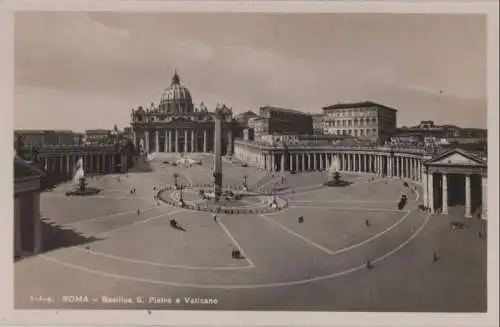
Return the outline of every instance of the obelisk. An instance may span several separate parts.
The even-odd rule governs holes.
[[[222,192],[222,114],[220,108],[215,109],[215,122],[214,145],[214,174],[213,172],[214,180],[214,193],[216,198],[220,197]]]

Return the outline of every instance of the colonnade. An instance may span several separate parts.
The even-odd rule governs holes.
[[[340,167],[341,171],[372,173],[390,177],[398,177],[418,181],[422,181],[423,160],[422,156],[401,153],[373,152],[369,153],[353,151],[325,151],[321,152],[301,151],[295,151],[288,153],[282,150],[278,151],[260,151],[255,149],[242,147],[235,147],[235,155],[248,164],[267,171],[293,171],[297,172],[310,171],[323,171],[329,169],[335,156],[339,159]]]
[[[60,153],[49,153],[40,155],[41,164],[45,169],[49,176],[72,177],[76,171],[76,165],[79,159],[82,158],[84,168],[86,173],[98,174],[102,174],[119,172],[123,172],[127,171],[127,157],[120,154],[105,152],[84,152],[80,153],[70,153],[66,154]],[[116,169],[118,165],[120,169]],[[117,163],[117,158],[119,159]]]

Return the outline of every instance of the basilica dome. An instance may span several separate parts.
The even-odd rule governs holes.
[[[159,108],[161,112],[162,111],[166,113],[190,113],[194,111],[193,101],[190,93],[188,89],[180,83],[180,79],[176,71],[172,78],[171,85],[166,89],[161,97]]]

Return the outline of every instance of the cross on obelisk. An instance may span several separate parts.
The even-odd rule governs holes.
[[[222,194],[222,119],[223,117],[221,108],[217,108],[215,111],[215,122],[214,145],[214,174],[213,172],[214,180],[214,193],[217,200]]]

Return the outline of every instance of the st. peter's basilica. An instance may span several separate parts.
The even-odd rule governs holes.
[[[214,111],[209,111],[202,101],[197,109],[195,108],[190,91],[181,84],[179,75],[175,72],[170,85],[163,93],[158,106],[153,103],[147,108],[140,106],[131,113],[132,140],[145,153],[173,152],[178,153],[213,152],[214,146],[214,124],[216,112],[221,115],[223,132],[222,153],[230,156],[233,151],[234,127],[232,109],[224,105],[218,105]]]

